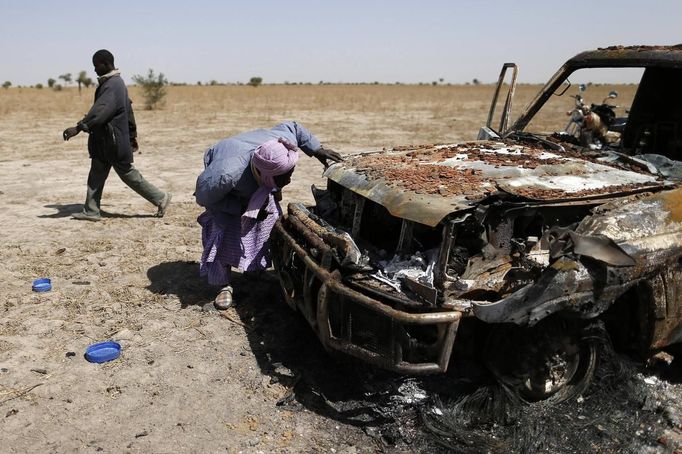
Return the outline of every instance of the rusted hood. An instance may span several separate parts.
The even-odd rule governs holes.
[[[529,200],[550,202],[601,197],[659,187],[665,184],[654,175],[641,171],[627,170],[618,166],[597,160],[588,160],[574,154],[566,154],[525,145],[509,144],[498,142],[482,141],[460,144],[397,148],[389,151],[358,154],[328,168],[324,176],[385,207],[392,215],[434,227],[448,214],[471,209],[480,200],[495,192],[501,191]]]

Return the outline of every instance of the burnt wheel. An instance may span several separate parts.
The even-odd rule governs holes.
[[[496,378],[504,387],[523,400],[530,402],[544,400],[550,400],[557,403],[579,395],[589,386],[596,368],[599,344],[602,339],[602,330],[596,329],[583,323],[559,318],[552,318],[541,322],[532,328],[506,324],[493,327],[486,342],[485,355],[486,364]]]

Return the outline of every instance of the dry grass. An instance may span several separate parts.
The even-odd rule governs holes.
[[[473,86],[355,85],[266,85],[255,88],[248,86],[169,86],[166,108],[151,112],[142,110],[143,102],[140,90],[131,86],[130,93],[136,107],[141,136],[151,145],[169,146],[161,138],[172,131],[178,147],[201,140],[207,145],[231,134],[257,127],[266,127],[286,119],[298,120],[317,133],[329,146],[350,150],[381,147],[399,144],[459,141],[472,139],[486,119],[494,87],[489,85]],[[74,87],[57,92],[49,89],[12,88],[0,91],[0,126],[9,121],[20,130],[0,132],[0,150],[5,157],[20,150],[12,150],[12,137],[19,133],[34,133],[48,125],[58,139],[58,132],[77,121],[91,106],[94,88],[84,89],[80,96]],[[552,98],[548,108],[551,119],[543,119],[539,126],[565,123],[565,112],[572,107],[571,91],[564,96]],[[541,87],[534,85],[522,85],[517,88],[514,111],[516,116]],[[589,102],[599,101],[613,86],[595,86],[587,93]],[[628,106],[634,93],[634,86],[621,86],[619,104]],[[173,128],[187,128],[180,136]]]
[[[260,86],[169,87],[166,108],[152,112],[142,111],[142,95],[135,86],[130,89],[142,135],[156,141],[170,128],[183,125],[187,128],[185,136],[194,140],[203,138],[207,143],[246,129],[269,126],[284,119],[297,119],[337,147],[372,147],[389,145],[388,140],[396,139],[398,143],[416,143],[426,141],[443,141],[472,137],[486,117],[492,87],[488,86]],[[10,121],[24,132],[34,132],[54,122],[55,133],[79,119],[91,105],[94,89],[85,89],[80,97],[75,89],[67,89],[57,92],[47,89],[22,89],[0,90],[0,124]]]

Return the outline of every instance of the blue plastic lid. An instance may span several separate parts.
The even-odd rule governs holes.
[[[42,279],[37,279],[33,281],[32,288],[33,291],[38,292],[46,292],[51,290],[52,288],[51,283],[51,279],[49,278],[40,278]]]
[[[96,343],[87,347],[85,354],[85,358],[90,362],[97,363],[101,363],[113,360],[119,357],[121,352],[121,346],[117,342],[109,341]]]

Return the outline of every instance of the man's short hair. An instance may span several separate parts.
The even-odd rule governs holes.
[[[109,51],[105,49],[102,49],[95,52],[92,58],[93,61],[98,60],[96,61],[101,61],[112,64],[110,65],[114,67],[114,58],[113,54]]]

